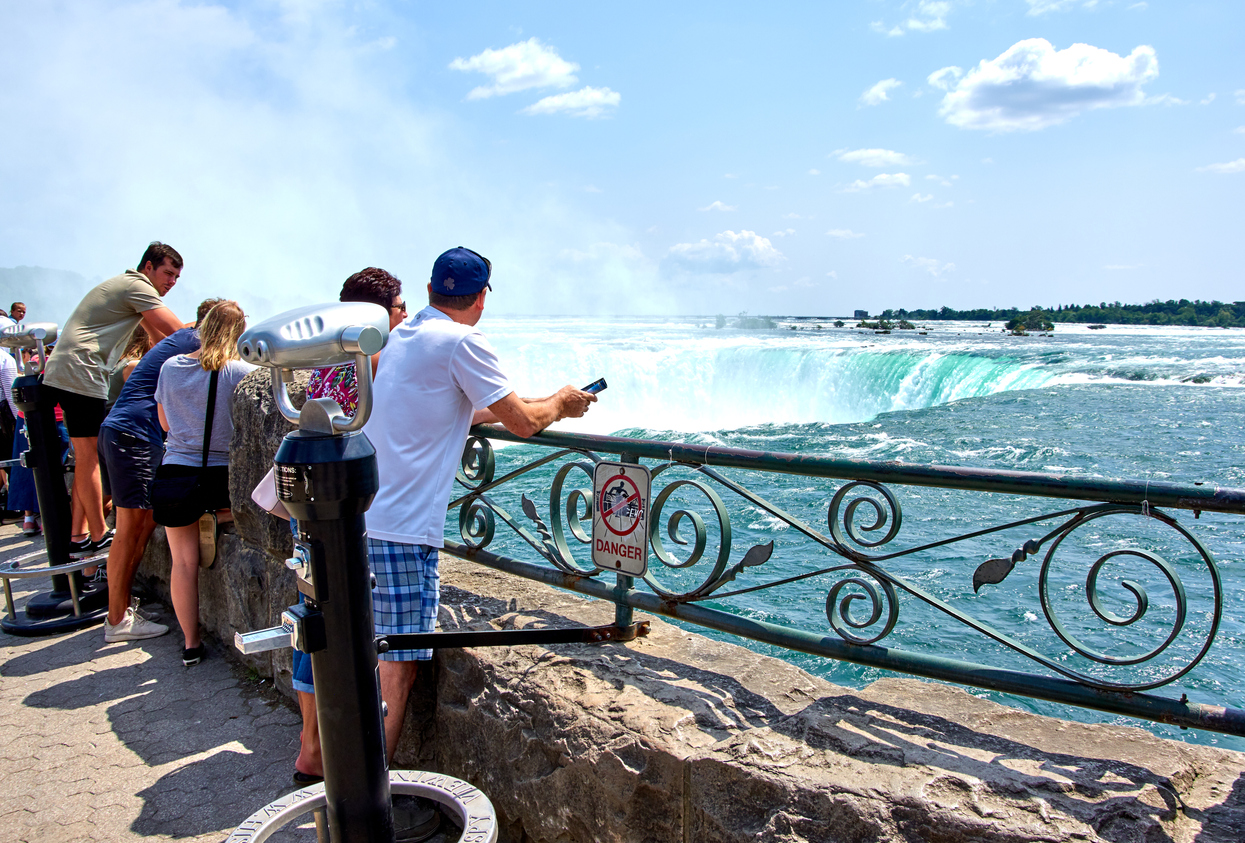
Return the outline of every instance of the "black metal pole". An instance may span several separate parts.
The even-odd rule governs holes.
[[[25,465],[32,470],[42,521],[48,559],[53,565],[70,563],[71,505],[65,482],[65,474],[60,452],[60,439],[55,416],[55,406],[43,386],[43,375],[23,375],[13,380],[12,387],[14,401],[25,417],[27,438],[30,446]],[[52,577],[54,592],[68,593],[68,579],[64,574]]]
[[[330,839],[335,843],[392,843],[394,835],[373,622],[370,570],[367,557],[364,514],[379,487],[375,450],[362,432],[331,435],[298,430],[286,436],[275,457],[277,495],[298,523],[295,554],[305,560],[305,576],[300,576],[299,587],[308,600],[302,624],[316,682],[316,701],[324,769]]]

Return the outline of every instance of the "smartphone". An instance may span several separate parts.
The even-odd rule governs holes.
[[[601,378],[582,388],[582,391],[594,394],[601,392],[607,388],[607,384],[605,378]]]

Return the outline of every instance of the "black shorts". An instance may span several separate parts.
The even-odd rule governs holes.
[[[152,510],[151,488],[164,453],[163,443],[154,443],[109,427],[101,428],[97,445],[104,482],[104,493],[112,495],[114,506],[130,509]]]
[[[97,437],[101,426],[107,415],[107,398],[94,398],[43,384],[41,387],[62,409],[67,430],[71,438],[90,438]]]
[[[210,466],[205,468],[165,463],[159,466],[156,473],[156,483],[153,487],[152,499],[154,520],[162,526],[171,527],[187,526],[196,522],[204,513],[231,508],[228,466]],[[196,475],[200,477],[195,494],[176,500],[162,500],[159,481],[166,479],[188,478]]]

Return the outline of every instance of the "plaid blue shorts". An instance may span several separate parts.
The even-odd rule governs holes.
[[[377,587],[373,592],[374,629],[377,635],[432,632],[435,627],[439,603],[438,549],[427,545],[402,544],[368,537],[370,571],[376,576]],[[429,660],[432,656],[432,649],[407,650],[389,650],[377,657],[382,660],[395,661]]]

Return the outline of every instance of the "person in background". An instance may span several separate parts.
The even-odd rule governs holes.
[[[256,367],[240,360],[236,344],[245,327],[245,314],[235,301],[223,301],[208,311],[199,328],[200,350],[170,357],[161,367],[155,393],[159,423],[168,433],[165,452],[155,479],[199,476],[198,491],[191,510],[184,505],[170,507],[155,490],[152,502],[155,522],[165,526],[172,559],[170,586],[174,610],[185,639],[182,660],[185,666],[197,665],[205,655],[199,628],[198,573],[201,561],[209,565],[214,561],[217,523],[232,520],[228,478],[229,450],[233,432],[232,417],[233,395],[237,384]],[[215,372],[217,381],[206,460],[203,449],[210,387]]]
[[[160,424],[156,406],[155,391],[163,364],[175,355],[192,353],[199,348],[198,332],[192,328],[182,328],[158,343],[134,365],[111,411],[101,427],[98,442],[99,461],[110,483],[116,517],[115,535],[108,554],[109,610],[104,626],[105,643],[146,639],[165,634],[169,628],[138,614],[138,601],[131,598],[133,579],[155,526],[152,513],[151,488],[164,453],[164,432]],[[197,310],[197,324],[201,324],[208,312],[224,299],[214,298],[202,301]]]
[[[19,464],[11,468],[9,474],[9,509],[23,513],[23,533],[28,536],[38,535],[42,530],[39,518],[39,504],[32,470]],[[24,416],[17,408],[12,392],[12,383],[10,380],[5,391],[11,409],[17,418],[10,459],[18,460],[29,447]],[[64,422],[61,408],[57,405],[53,410],[60,441],[58,457],[63,463],[68,452],[70,441]],[[14,360],[15,368],[11,372],[21,365],[19,360]]]
[[[18,420],[18,414],[16,406],[12,399],[12,382],[19,376],[18,365],[13,357],[7,353],[8,349],[0,348],[0,417],[0,454],[0,459],[9,459],[8,455],[12,452]],[[11,511],[8,501],[9,470],[0,468],[0,486],[3,490],[4,505],[0,507],[0,511]]]
[[[109,546],[113,534],[106,529],[97,451],[97,436],[105,414],[111,360],[141,322],[154,343],[184,326],[161,300],[177,282],[183,267],[182,257],[171,247],[155,241],[146,248],[136,270],[129,270],[94,287],[79,303],[60,332],[55,352],[49,357],[44,375],[44,387],[64,411],[65,421],[74,450],[75,462],[72,497],[75,515],[70,556],[80,558],[94,555]]]
[[[27,309],[25,304],[21,302],[13,302],[10,306],[7,314],[9,318],[18,323],[23,322]]]
[[[299,786],[306,786],[323,780],[323,772],[310,656],[296,649],[293,653],[293,671],[292,684],[297,693],[303,723],[300,752],[295,762],[294,783]],[[368,302],[386,308],[389,314],[389,326],[391,331],[406,317],[406,306],[401,296],[401,281],[383,269],[369,267],[348,277],[344,283],[339,298],[343,302]],[[349,417],[353,417],[357,409],[358,397],[355,367],[353,362],[336,367],[328,367],[315,370],[310,378],[307,394],[308,399],[327,397],[335,401]],[[373,376],[376,371],[380,354],[376,353],[371,360]]]
[[[120,358],[112,368],[109,378],[109,390],[105,408],[110,412],[116,402],[125,383],[138,363],[153,346],[150,337],[140,324],[134,331]]]

